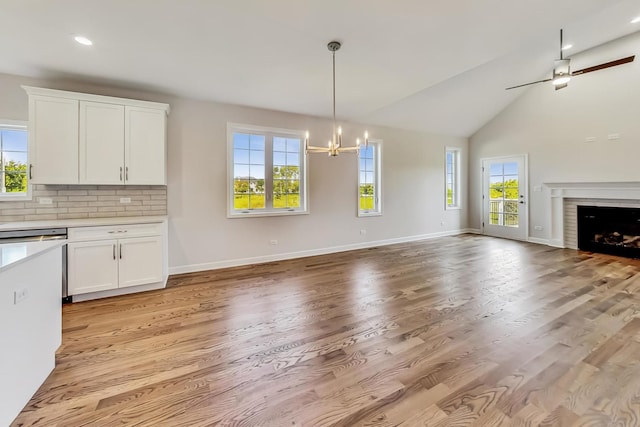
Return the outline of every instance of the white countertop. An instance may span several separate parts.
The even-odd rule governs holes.
[[[66,244],[66,240],[50,240],[46,241],[22,242],[0,244],[0,273],[28,260],[29,259],[53,249],[58,248]]]
[[[21,230],[47,228],[64,228],[75,227],[98,226],[137,224],[156,223],[165,221],[168,216],[137,216],[133,217],[96,218],[71,219],[67,220],[32,221],[0,223],[0,231]]]

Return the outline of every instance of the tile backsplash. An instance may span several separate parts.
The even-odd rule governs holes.
[[[89,185],[33,185],[32,192],[32,200],[26,201],[0,201],[0,223],[24,221],[113,217],[132,216],[167,215],[167,186],[119,186]],[[121,203],[121,198],[129,198],[130,202]],[[51,204],[42,204],[43,198],[46,203],[50,198]]]

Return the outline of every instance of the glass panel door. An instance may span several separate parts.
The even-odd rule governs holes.
[[[508,158],[484,159],[483,164],[483,227],[485,234],[514,239],[527,240],[526,189],[525,159],[523,155],[518,157]]]

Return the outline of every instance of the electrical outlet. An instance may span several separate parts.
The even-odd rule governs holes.
[[[533,189],[534,192],[540,192],[542,191],[542,187],[540,186],[534,186]]]
[[[586,137],[585,140],[585,142],[590,143],[596,142],[596,137]]]
[[[543,227],[539,225],[535,226],[534,225],[534,229],[538,231],[544,230],[543,229]]]
[[[124,204],[131,203],[131,198],[129,197],[121,197],[120,199],[120,203]]]
[[[365,229],[361,229],[360,231],[360,235],[365,235],[367,234],[367,230]]]
[[[609,134],[607,138],[609,139],[607,140],[619,140],[620,138],[620,134],[618,133],[611,133],[613,134]]]
[[[15,290],[14,293],[14,305],[15,305],[22,302],[23,301],[28,298],[29,294],[29,292],[27,288],[20,288],[22,289]]]
[[[39,198],[39,203],[43,205],[51,205],[53,201],[51,200],[53,199],[49,198],[41,197],[43,198]]]
[[[278,240],[274,239],[270,240],[270,245],[278,245]]]

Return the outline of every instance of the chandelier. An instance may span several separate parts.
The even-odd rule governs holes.
[[[342,145],[342,128],[336,125],[336,111],[335,94],[336,90],[335,81],[335,52],[340,49],[342,43],[335,41],[331,41],[327,46],[328,50],[332,52],[333,66],[333,130],[332,139],[328,141],[328,147],[314,146],[309,144],[309,131],[306,132],[305,141],[305,145],[306,153],[328,153],[329,156],[336,156],[342,152],[356,152],[359,150],[361,142],[359,138],[355,140],[357,145],[344,147]],[[368,146],[368,132],[364,132],[364,146]]]

